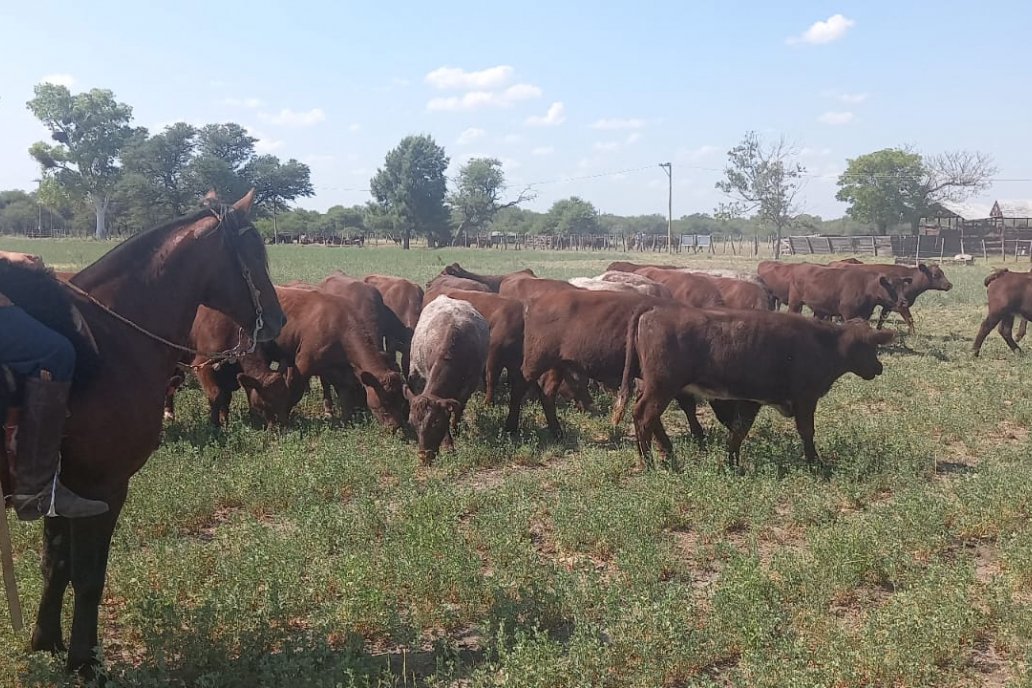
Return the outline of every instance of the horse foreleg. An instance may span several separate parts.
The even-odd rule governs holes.
[[[98,661],[98,616],[104,585],[112,535],[126,495],[127,486],[123,486],[120,493],[109,499],[110,512],[94,517],[69,520],[71,547],[71,582],[74,593],[73,617],[67,664],[68,670],[76,672],[88,679],[94,677]]]
[[[44,518],[44,539],[41,566],[43,581],[43,589],[35,626],[31,641],[31,650],[36,651],[58,652],[66,650],[62,635],[61,616],[64,594],[70,581],[70,545],[69,520],[62,518]]]

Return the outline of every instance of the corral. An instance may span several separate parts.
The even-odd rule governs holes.
[[[442,454],[433,468],[419,468],[414,446],[364,420],[344,428],[320,418],[318,395],[308,395],[292,428],[275,434],[250,428],[240,399],[226,431],[211,430],[199,392],[184,393],[178,421],[166,429],[163,445],[136,478],[116,537],[101,620],[106,666],[117,685],[617,685],[1001,685],[1024,678],[1032,642],[1032,539],[1026,366],[993,334],[977,361],[968,352],[985,310],[986,265],[947,267],[953,291],[926,293],[913,310],[919,334],[910,337],[894,315],[902,340],[881,352],[886,372],[870,383],[847,375],[817,407],[818,446],[829,465],[820,471],[807,468],[790,421],[763,410],[743,452],[744,476],[726,472],[720,440],[703,453],[689,443],[683,415],[671,408],[666,417],[680,462],[676,468],[641,471],[629,426],[609,429],[610,396],[597,397],[598,414],[561,409],[566,438],[554,443],[546,433],[539,406],[528,405],[515,445],[504,434],[505,405],[487,408],[474,396],[456,452]],[[529,267],[542,277],[599,275],[609,262],[637,254],[374,249],[327,251],[307,246],[271,246],[270,263],[275,281],[318,280],[332,271],[401,275],[422,283],[453,261],[489,274]],[[25,640],[1,629],[0,684],[47,685],[68,681],[57,660],[24,653]],[[80,268],[105,250],[103,243],[11,241],[5,248],[38,252],[57,269]],[[38,527],[18,523],[14,529],[19,577],[28,610],[38,602]],[[681,254],[668,260],[691,266],[753,268],[755,260]],[[722,436],[711,415],[702,424]]]

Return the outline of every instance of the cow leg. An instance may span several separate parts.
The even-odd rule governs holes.
[[[327,376],[320,376],[320,383],[322,391],[323,401],[323,417],[328,419],[333,417],[334,406],[333,395],[333,385]]]
[[[558,420],[555,401],[560,386],[562,382],[562,374],[557,370],[553,369],[544,374],[541,378],[540,382],[541,396],[540,394],[541,403],[549,429],[556,439],[562,439],[563,431]]]
[[[1002,318],[998,329],[999,333],[1014,353],[1019,353],[1021,350],[1012,335],[1014,315],[1012,314],[1008,314]]]
[[[119,494],[109,498],[110,512],[94,517],[70,520],[71,546],[71,582],[74,592],[73,618],[67,663],[67,668],[89,679],[93,679],[98,661],[98,614],[103,592],[112,534],[123,504],[128,486],[123,485]]]
[[[528,383],[523,377],[519,368],[510,366],[508,368],[508,375],[510,383],[510,391],[509,410],[505,425],[505,428],[508,433],[515,435],[519,430],[520,416],[522,401],[528,389]]]
[[[61,616],[64,594],[71,579],[69,520],[64,518],[44,518],[44,540],[41,565],[43,580],[43,589],[30,648],[34,651],[60,652],[65,650],[62,634]]]
[[[633,417],[639,452],[643,464],[646,468],[651,465],[650,453],[653,434],[660,443],[664,457],[668,457],[672,451],[672,444],[661,424],[660,419],[671,399],[646,383],[633,411]]]
[[[485,403],[489,406],[494,406],[496,389],[503,366],[503,362],[496,348],[492,346],[489,350],[485,367]],[[513,373],[510,369],[510,379]]]
[[[750,430],[762,405],[755,402],[745,401],[711,400],[710,404],[719,421],[728,429],[727,451],[728,465],[736,471],[740,465],[740,449],[743,442]]]
[[[914,320],[911,312],[909,306],[900,309],[899,313],[908,327],[908,334],[912,336],[916,333],[914,324]]]
[[[227,423],[232,396],[232,389],[226,389],[221,385],[216,372],[208,366],[196,370],[196,375],[208,401],[209,407],[209,422],[216,427],[221,427]]]
[[[1019,328],[1017,333],[1015,337],[1015,342],[1020,342],[1024,337],[1026,333],[1028,321],[1024,316],[1020,317]]]
[[[881,310],[876,327],[876,329],[882,329],[885,322],[890,312],[892,312],[892,309],[885,306],[881,306]]]
[[[975,357],[979,356],[981,347],[985,339],[994,327],[999,323],[1004,315],[990,312],[982,322],[972,348],[972,352]]]
[[[700,450],[705,448],[705,434],[702,426],[697,417],[697,401],[694,395],[681,392],[674,397],[685,414],[693,437],[695,439]]]
[[[805,457],[811,465],[820,463],[821,459],[817,452],[814,441],[814,416],[816,408],[816,402],[805,401],[794,405],[795,414],[794,418],[797,430],[803,443]]]

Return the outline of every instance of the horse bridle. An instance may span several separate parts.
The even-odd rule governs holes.
[[[234,362],[242,356],[253,353],[257,346],[257,336],[264,326],[263,309],[260,300],[261,293],[254,284],[249,268],[245,265],[234,241],[230,240],[243,279],[248,289],[255,312],[255,322],[248,346],[244,346],[245,329],[240,328],[238,342],[232,349],[216,352],[204,352],[173,342],[154,333],[116,312],[85,290],[70,282],[63,282],[63,284],[115,319],[149,338],[170,348],[195,357],[202,356],[208,360],[198,364],[188,364],[192,368],[200,368],[210,365],[218,365],[224,362]],[[209,206],[208,209],[218,220],[215,231],[223,229],[227,218],[236,211],[233,207],[222,206],[217,210]],[[249,221],[237,230],[237,235],[241,236],[249,231],[257,231]]]

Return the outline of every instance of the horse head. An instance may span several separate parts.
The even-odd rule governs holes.
[[[219,205],[210,195],[204,199],[216,222],[204,222],[193,234],[200,241],[211,241],[213,250],[205,253],[210,274],[216,277],[211,280],[203,298],[204,305],[222,312],[247,329],[255,342],[265,342],[276,338],[286,321],[269,276],[265,244],[249,218],[255,195],[254,188],[232,206]]]

